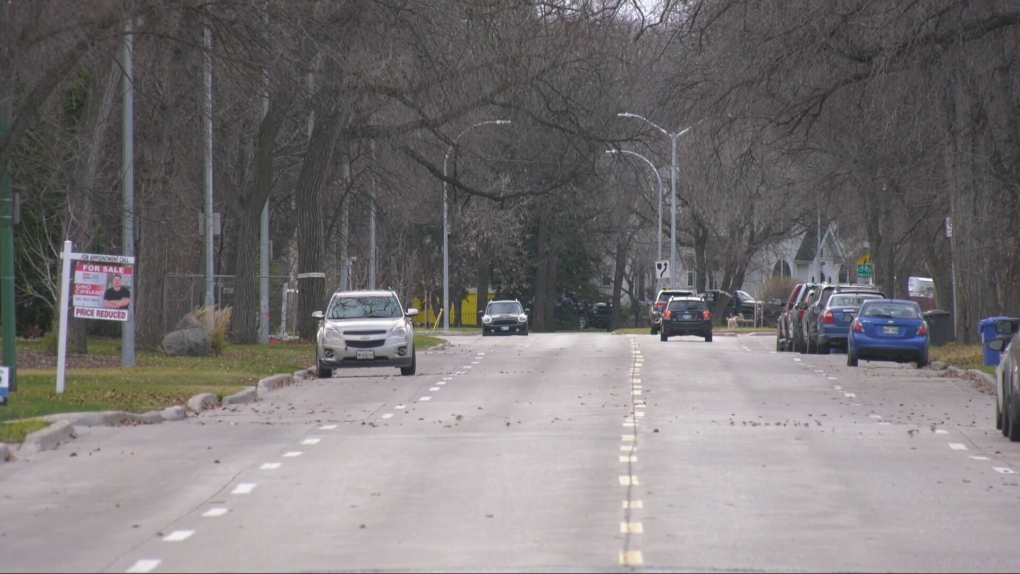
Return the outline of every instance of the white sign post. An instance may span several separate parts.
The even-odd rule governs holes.
[[[132,299],[134,257],[96,254],[81,254],[72,252],[72,241],[64,241],[64,248],[60,255],[63,260],[60,287],[60,309],[58,331],[57,393],[64,393],[68,314],[71,286],[71,265],[75,264],[73,295],[74,313],[75,318],[84,318],[123,321],[133,321]]]

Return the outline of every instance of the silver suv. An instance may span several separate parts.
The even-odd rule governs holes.
[[[380,367],[399,367],[402,375],[414,375],[416,371],[416,355],[414,345],[414,328],[411,319],[419,313],[414,307],[404,311],[395,292],[391,291],[337,291],[331,297],[326,312],[314,311],[311,316],[319,320],[316,351],[316,373],[318,378],[330,378],[335,368]]]

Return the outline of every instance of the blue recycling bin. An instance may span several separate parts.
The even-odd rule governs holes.
[[[1011,318],[1007,316],[998,316],[983,319],[979,321],[979,330],[981,334],[982,346],[984,354],[984,364],[987,366],[998,366],[1000,362],[1000,353],[987,347],[987,343],[1000,336],[996,331],[996,322],[1000,320],[1010,320]]]

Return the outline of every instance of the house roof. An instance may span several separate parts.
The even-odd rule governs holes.
[[[806,262],[814,260],[818,246],[818,226],[816,225],[809,225],[806,229],[800,245],[794,259],[796,261]],[[835,231],[828,227],[822,239],[823,249],[823,257],[825,253],[824,247],[826,243],[831,243],[833,249],[839,252],[837,253],[833,252],[829,254],[830,258],[842,255],[842,247],[835,235]]]

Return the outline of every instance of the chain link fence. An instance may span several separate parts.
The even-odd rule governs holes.
[[[163,283],[162,294],[162,312],[164,323],[170,330],[189,313],[198,307],[205,305],[205,276],[198,274],[167,274]],[[269,276],[269,326],[270,334],[276,336],[294,335],[297,327],[297,283],[295,279],[285,276]],[[234,307],[236,277],[232,275],[215,275],[213,285],[214,305],[220,308]]]

